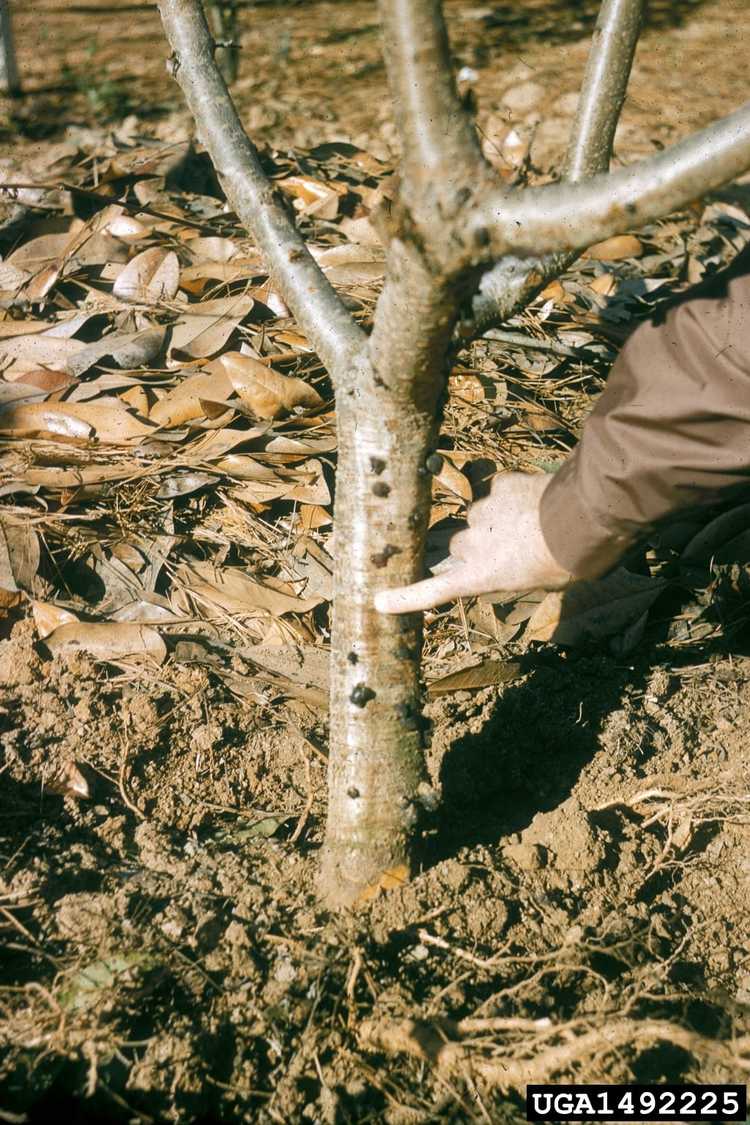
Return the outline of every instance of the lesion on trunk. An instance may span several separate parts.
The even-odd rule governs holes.
[[[323,897],[333,906],[349,905],[370,888],[406,877],[414,859],[414,842],[427,783],[420,669],[422,638],[421,616],[384,618],[373,609],[374,591],[383,586],[416,580],[422,574],[424,535],[430,513],[431,477],[426,464],[435,442],[435,412],[396,410],[381,401],[381,409],[372,411],[356,405],[340,407],[335,536],[336,582],[332,636],[331,713],[329,751],[329,803],[321,882]]]

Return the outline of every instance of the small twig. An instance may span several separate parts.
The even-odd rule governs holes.
[[[300,753],[304,763],[306,779],[307,795],[307,801],[298,819],[297,824],[290,838],[290,843],[294,844],[298,841],[305,826],[314,802],[314,791],[312,783],[310,761],[308,756],[300,749]]]
[[[520,333],[498,329],[489,329],[482,335],[482,339],[499,342],[526,349],[547,352],[569,358],[580,358],[586,354],[585,348],[574,349],[569,346],[550,340],[542,340]]]

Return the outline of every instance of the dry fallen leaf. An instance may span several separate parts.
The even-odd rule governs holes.
[[[636,574],[620,568],[601,580],[576,582],[565,590],[547,594],[530,619],[525,636],[526,641],[552,641],[558,644],[573,646],[611,636],[623,630],[647,610],[667,585],[666,581]]]
[[[623,234],[608,239],[590,246],[581,256],[603,261],[616,260],[641,256],[643,252],[643,246],[639,239],[633,235]]]
[[[68,438],[86,439],[93,437],[104,443],[117,443],[154,434],[154,427],[136,418],[118,398],[101,398],[94,402],[56,403],[51,407],[44,403],[34,403],[11,406],[0,410],[0,433],[9,433],[18,436],[31,436],[41,433],[49,433]]]
[[[428,695],[436,697],[460,690],[475,690],[508,682],[519,677],[522,673],[519,663],[489,659],[479,664],[439,678],[428,683],[427,688]]]
[[[89,623],[75,622],[61,625],[45,638],[45,645],[53,656],[83,650],[99,660],[117,660],[131,656],[148,657],[161,664],[166,658],[166,645],[157,631],[147,626],[120,622]]]
[[[135,256],[119,273],[113,285],[113,294],[121,300],[131,303],[146,304],[150,305],[174,299],[179,285],[179,261],[174,251],[165,251],[158,247],[152,247]]]
[[[202,404],[203,400],[223,402],[233,394],[233,387],[221,368],[212,365],[210,370],[187,377],[154,404],[149,415],[150,419],[163,427],[171,427],[178,426],[189,420],[205,416],[205,410]]]
[[[236,296],[201,302],[187,306],[173,327],[170,351],[174,363],[177,353],[194,358],[203,358],[214,355],[222,349],[233,332],[253,308],[254,301],[251,296],[244,294]]]
[[[316,390],[300,379],[283,375],[252,357],[236,352],[228,352],[208,366],[210,370],[222,373],[229,381],[242,402],[249,407],[258,418],[271,420],[281,417],[297,407],[313,408],[323,405],[323,400]]]

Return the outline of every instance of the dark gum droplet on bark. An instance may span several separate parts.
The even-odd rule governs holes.
[[[375,496],[386,498],[390,493],[391,489],[389,485],[382,481],[378,481],[372,486],[372,491]]]
[[[372,700],[376,698],[376,693],[364,683],[358,683],[353,689],[350,695],[350,702],[359,707],[363,708]]]

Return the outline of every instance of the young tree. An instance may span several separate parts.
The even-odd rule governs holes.
[[[441,0],[381,0],[386,62],[402,149],[400,193],[392,212],[385,279],[369,337],[357,326],[313,259],[262,170],[256,149],[246,136],[214,60],[214,48],[199,0],[158,0],[172,52],[172,65],[230,204],[263,251],[274,279],[331,376],[336,396],[339,452],[335,512],[335,560],[330,717],[329,811],[322,874],[322,894],[332,906],[346,904],[389,871],[405,871],[425,786],[420,684],[421,618],[380,616],[372,608],[375,591],[421,579],[430,501],[430,479],[449,355],[462,308],[472,308],[459,329],[466,338],[511,315],[585,246],[662,216],[736,176],[750,165],[750,104],[672,148],[631,167],[608,174],[611,147],[640,25],[642,0],[603,0],[567,158],[566,183],[513,191],[500,184],[481,154],[473,125],[456,93]]]
[[[12,96],[17,96],[21,89],[16,60],[10,10],[9,0],[0,0],[0,90]]]

